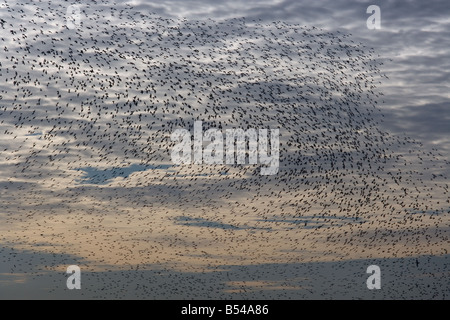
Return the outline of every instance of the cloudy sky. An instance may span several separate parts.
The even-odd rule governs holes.
[[[0,298],[178,298],[224,299],[237,298],[448,298],[448,283],[441,285],[448,273],[449,200],[448,187],[450,148],[450,6],[447,1],[223,1],[64,1],[0,1],[1,36],[0,113]],[[283,148],[281,173],[272,177],[255,176],[248,167],[175,167],[169,162],[168,129],[190,125],[201,117],[209,124],[221,121],[230,125],[261,124],[281,127]],[[317,39],[336,49],[336,39],[342,39],[353,62],[337,73],[341,61],[327,60],[326,49],[318,49],[313,59],[303,41],[314,47]],[[367,291],[365,268],[371,264],[384,265],[386,291]],[[65,270],[71,264],[80,265],[84,276],[82,293],[67,290]],[[79,4],[83,10],[81,30],[66,29],[65,13],[70,4]],[[381,29],[372,30],[367,27],[368,6],[377,4],[381,11]],[[366,84],[376,78],[379,114],[368,108],[377,95]],[[227,111],[217,118],[205,116],[218,110],[205,105],[209,98]],[[352,119],[341,106],[341,94],[354,104]],[[189,48],[191,30],[205,33],[193,42],[199,47]],[[168,95],[176,101],[174,110],[163,103]],[[265,98],[271,107],[255,111],[252,107],[263,105]],[[335,109],[321,103],[324,93]],[[354,128],[342,121],[348,116]],[[362,95],[352,95],[362,85]],[[183,83],[173,81],[187,75]]]
[[[265,22],[282,21],[303,26],[315,26],[330,31],[344,31],[353,35],[355,41],[360,41],[366,46],[374,49],[384,61],[383,71],[390,79],[384,80],[380,87],[385,94],[385,104],[379,106],[384,109],[388,128],[398,133],[405,132],[409,135],[422,141],[431,142],[434,147],[446,152],[450,152],[450,111],[450,65],[448,44],[450,40],[450,6],[446,0],[425,2],[421,1],[311,1],[291,0],[287,1],[223,1],[219,3],[212,1],[134,1],[127,2],[138,8],[170,17],[184,17],[192,19],[205,19],[210,18],[215,20],[244,17]],[[365,12],[370,5],[379,5],[381,13],[381,29],[369,30],[366,23],[371,14]]]

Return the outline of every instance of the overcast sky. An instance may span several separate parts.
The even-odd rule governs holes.
[[[257,264],[274,273],[266,278],[270,286],[278,285],[279,269],[276,263],[293,263],[287,273],[299,272],[298,261],[329,259],[365,259],[368,238],[376,257],[422,256],[421,267],[443,277],[439,267],[448,265],[447,240],[449,231],[448,210],[448,162],[433,169],[436,152],[422,158],[424,149],[437,148],[443,160],[450,159],[450,60],[448,56],[450,40],[450,1],[278,1],[146,0],[124,1],[59,1],[0,1],[1,42],[0,53],[0,129],[0,236],[0,284],[23,283],[30,266],[36,274],[51,265],[61,275],[64,265],[85,263],[93,273],[107,265],[128,268],[148,264],[150,280],[163,261],[183,271],[177,277],[191,277],[200,262],[220,268],[223,263],[249,266],[248,271],[228,269],[243,279],[263,276]],[[280,25],[273,22],[325,29],[327,41],[338,32],[351,35],[344,40],[360,43],[371,53],[350,45],[358,62],[341,72],[347,80],[341,81],[339,73],[311,71],[301,66],[332,66],[339,59],[329,60],[323,55],[288,59],[270,46],[267,62],[257,56],[280,96],[317,98],[327,77],[343,85],[332,89],[349,96],[344,89],[366,84],[356,74],[372,79],[372,61],[364,60],[378,54],[379,70],[388,76],[377,85],[385,103],[378,105],[385,116],[380,129],[372,118],[366,132],[358,125],[370,115],[364,97],[353,104],[363,113],[350,128],[356,146],[353,153],[341,150],[350,142],[348,136],[333,133],[331,125],[322,132],[313,125],[342,124],[340,103],[324,117],[314,118],[303,109],[274,107],[275,120],[307,142],[318,136],[322,141],[300,144],[302,153],[287,151],[284,160],[300,168],[286,166],[272,179],[251,175],[242,167],[228,169],[224,174],[216,168],[158,167],[158,151],[168,160],[165,141],[170,121],[168,108],[162,109],[162,98],[170,85],[156,84],[153,100],[140,87],[142,81],[149,85],[179,76],[171,67],[169,55],[177,59],[190,57],[194,47],[219,56],[214,34],[216,28],[238,28],[218,21],[244,17],[247,21],[258,20],[261,24],[247,23],[248,31],[255,35],[261,26],[272,32]],[[211,91],[205,80],[221,81],[221,71],[234,81],[224,82],[234,95],[264,92],[266,83],[262,79],[254,91],[234,88],[240,81],[213,57],[204,55],[186,73],[197,76],[184,79],[193,86],[191,100]],[[176,47],[170,22],[157,16],[176,19],[186,28],[206,19],[203,45]],[[402,133],[424,143],[423,150],[398,139],[399,145],[387,144],[388,155],[397,151],[416,161],[411,162],[395,157],[383,165],[380,150],[386,140],[378,139],[385,132],[392,133],[393,140]],[[226,105],[223,120],[231,115],[235,125],[251,119],[268,121],[270,114],[237,113],[249,106],[240,100],[237,105]],[[83,31],[66,28],[65,9],[75,2],[86,8]],[[110,17],[128,5],[143,13],[155,13],[147,25],[152,31],[134,26],[134,15],[125,9],[123,16]],[[301,91],[302,83],[293,90],[283,82],[291,66],[297,67],[287,83],[297,84],[305,71],[317,96]],[[367,29],[369,5],[378,5],[381,10],[381,29]],[[315,171],[319,167],[314,159],[343,166],[329,169],[338,179]],[[327,136],[336,139],[335,152],[343,161],[322,157],[328,149]],[[246,46],[240,47],[227,57],[237,65],[246,59]],[[206,114],[203,109],[189,106],[186,123]],[[221,44],[227,49],[240,42],[240,33],[231,33],[229,41]],[[146,102],[153,104],[141,122],[136,109]],[[227,284],[234,290],[227,271],[214,281]],[[445,261],[437,263],[426,256],[445,253]],[[421,297],[423,287],[413,284],[412,297]],[[446,294],[446,287],[438,285],[428,289]],[[16,260],[10,260],[10,248],[20,251]],[[28,42],[34,45],[27,54],[22,46]],[[356,273],[364,269],[358,264],[348,272]],[[110,87],[97,90],[106,78]],[[223,93],[219,105],[230,101]],[[47,254],[47,249],[59,252],[61,256]],[[188,280],[184,292],[192,295]],[[327,227],[314,233],[316,224]],[[282,281],[291,282],[291,278],[282,274]],[[410,265],[417,266],[419,260],[409,260]],[[186,89],[176,91],[184,95],[191,92]],[[164,283],[179,283],[168,277]],[[330,270],[316,264],[327,275]],[[127,168],[117,174],[117,166]],[[358,220],[352,220],[355,207]],[[354,247],[345,244],[356,239]],[[393,235],[388,244],[385,234]],[[93,9],[102,13],[93,17]]]
[[[245,16],[249,20],[260,19],[264,22],[280,21],[307,26],[315,26],[330,31],[338,31],[351,33],[355,40],[362,42],[365,46],[374,48],[384,62],[382,70],[389,77],[379,86],[385,95],[385,104],[380,106],[385,112],[386,129],[398,133],[404,132],[408,135],[425,143],[431,142],[433,146],[444,152],[450,152],[450,85],[450,3],[445,0],[421,1],[315,1],[289,0],[282,1],[256,0],[247,1],[227,0],[218,2],[210,0],[172,0],[160,1],[137,0],[126,2],[142,11],[154,12],[167,17],[184,17],[188,19],[210,19],[219,20]],[[371,15],[365,12],[369,5],[379,5],[381,13],[381,30],[368,30],[366,22]]]

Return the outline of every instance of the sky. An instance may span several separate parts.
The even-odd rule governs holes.
[[[363,42],[365,46],[373,48],[384,61],[383,71],[389,78],[379,86],[385,94],[385,105],[380,105],[385,113],[388,128],[398,133],[406,132],[411,136],[430,143],[440,150],[449,152],[449,124],[450,76],[448,44],[450,36],[450,8],[447,1],[382,1],[378,2],[368,1],[293,1],[224,1],[219,5],[213,1],[137,1],[126,2],[145,12],[146,10],[170,17],[185,17],[189,19],[205,19],[209,18],[217,20],[241,17],[267,22],[282,21],[294,24],[314,26],[330,31],[338,30],[352,34],[354,40]],[[365,12],[370,5],[379,5],[381,13],[381,29],[368,29],[366,23],[371,14]]]
[[[1,0],[0,102],[0,299],[119,299],[124,298],[159,299],[449,299],[449,230],[450,84],[449,78],[450,6],[447,1],[220,1],[11,1]],[[258,165],[177,165],[170,161],[170,134],[176,129],[194,130],[193,122],[201,120],[207,128],[276,128],[280,130],[280,169],[275,175],[263,176]],[[381,265],[383,289],[370,291],[366,286],[368,265]],[[66,285],[68,265],[79,265],[82,273],[82,290],[69,290]],[[81,7],[81,28],[68,29],[65,15],[71,3]],[[381,29],[368,29],[369,5],[380,6]]]

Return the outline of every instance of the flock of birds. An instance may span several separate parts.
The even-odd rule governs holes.
[[[111,5],[103,1],[82,4],[81,26],[69,30],[64,19],[68,2],[13,3],[3,0],[0,7],[0,129],[2,136],[0,143],[0,263],[11,266],[9,273],[29,274],[34,280],[50,269],[54,290],[63,286],[61,266],[78,264],[90,275],[82,293],[101,298],[140,297],[210,298],[249,297],[279,298],[314,297],[319,288],[335,299],[352,290],[344,286],[322,287],[319,267],[315,270],[313,262],[346,263],[360,259],[378,259],[394,265],[409,257],[448,256],[449,230],[448,162],[435,150],[427,151],[418,142],[380,130],[382,95],[376,88],[385,78],[375,51],[353,41],[349,34],[278,22],[268,24],[242,19],[190,21],[137,12],[131,6]],[[274,176],[260,176],[258,165],[194,165],[174,166],[170,163],[171,133],[180,127],[192,131],[194,122],[202,120],[204,129],[280,129],[280,171]],[[438,270],[425,283],[434,290],[432,298],[448,297],[448,270]],[[405,276],[405,291],[384,290],[384,297],[423,298],[428,291],[415,285],[414,279]],[[89,168],[97,173],[114,171],[113,178],[85,180]],[[289,287],[303,277],[312,279],[308,291]],[[135,165],[142,169],[124,176],[120,173]],[[34,263],[20,258],[22,254],[35,256]],[[274,270],[286,276],[277,282]],[[116,274],[111,283],[104,274]],[[107,181],[101,185],[88,182]]]

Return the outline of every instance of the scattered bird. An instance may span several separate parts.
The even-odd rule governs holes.
[[[172,19],[137,11],[128,5],[111,5],[106,1],[85,4],[80,27],[70,30],[64,20],[67,2],[29,2],[36,10],[2,1],[0,57],[0,128],[1,258],[11,274],[26,273],[38,279],[44,271],[58,271],[49,287],[59,290],[63,265],[81,264],[92,284],[82,287],[94,297],[120,298],[130,290],[134,297],[217,298],[281,298],[310,297],[318,292],[337,298],[346,287],[322,287],[323,261],[330,261],[339,266],[353,266],[358,259],[383,259],[393,267],[408,257],[446,254],[449,232],[448,162],[435,150],[425,151],[420,143],[406,136],[396,136],[380,129],[382,94],[375,86],[385,78],[373,50],[353,41],[351,34],[279,22],[265,24],[244,18],[219,21]],[[203,129],[280,129],[280,171],[274,176],[260,176],[260,165],[172,165],[170,155],[174,145],[169,136],[179,127],[193,132],[194,121],[203,121]],[[407,278],[402,292],[384,290],[385,296],[422,298],[426,288],[411,289]],[[437,298],[448,293],[448,283],[439,287],[443,272],[440,268],[429,280]],[[314,279],[305,290],[301,282],[302,278]],[[352,269],[350,276],[359,277],[360,268]]]

